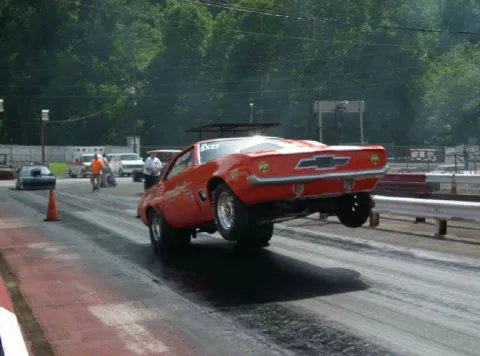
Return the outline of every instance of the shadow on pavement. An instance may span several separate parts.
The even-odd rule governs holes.
[[[142,243],[125,238],[97,225],[93,225],[75,217],[75,213],[67,210],[62,213],[62,224],[85,234],[90,240],[114,255],[132,262],[148,270],[157,278],[153,281],[166,284],[172,289],[197,303],[219,306],[238,306],[299,300],[368,289],[370,287],[360,279],[361,275],[357,271],[341,268],[323,268],[273,252],[267,249],[249,253],[240,251],[235,248],[235,244],[209,237],[200,237],[192,242],[190,248],[179,255],[167,257],[153,256],[146,233]],[[40,212],[44,211],[45,207],[32,201],[28,204]],[[275,245],[274,238],[271,245]]]
[[[194,242],[188,252],[175,257],[160,257],[152,258],[149,269],[177,291],[208,303],[224,306],[290,301],[368,289],[367,285],[360,280],[360,274],[352,270],[340,268],[322,268],[266,250],[247,253],[238,251],[233,244],[221,241],[209,240]]]

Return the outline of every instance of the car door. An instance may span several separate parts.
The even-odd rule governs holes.
[[[172,224],[179,227],[195,225],[199,221],[203,215],[196,200],[193,188],[194,164],[193,148],[181,154],[169,168],[162,181],[164,185],[164,203],[165,209],[164,213],[168,221]]]

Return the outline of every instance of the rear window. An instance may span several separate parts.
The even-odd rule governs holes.
[[[23,167],[20,174],[23,175],[30,175],[32,170],[39,170],[41,171],[41,175],[44,176],[52,175],[51,171],[45,166],[26,166],[24,167]]]
[[[204,163],[218,158],[225,155],[236,153],[249,153],[282,149],[290,146],[282,141],[282,139],[274,138],[250,138],[246,139],[236,139],[220,141],[211,141],[203,143],[199,145],[200,159],[200,163]]]

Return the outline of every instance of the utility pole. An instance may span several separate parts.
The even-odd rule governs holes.
[[[136,154],[137,152],[136,137],[136,118],[135,118],[137,102],[136,101],[136,88],[134,86],[127,88],[127,91],[130,97],[131,103],[132,101],[130,120],[132,122],[133,142],[133,150]]]
[[[42,160],[42,164],[45,164],[45,132],[46,124],[49,120],[49,110],[42,110],[41,115],[41,150]]]
[[[129,55],[130,59],[130,63],[133,63],[134,78],[133,82],[134,86],[132,86],[127,90],[130,95],[130,99],[132,100],[131,115],[130,119],[132,124],[133,142],[133,149],[134,153],[138,153],[137,151],[136,128],[136,109],[137,105],[136,96],[136,88],[135,86],[137,82],[136,72],[137,70],[136,66],[136,62],[133,50],[132,30],[130,29],[128,39]]]
[[[253,117],[254,103],[252,102],[251,101],[249,105],[250,107],[250,124],[254,123],[253,122]]]

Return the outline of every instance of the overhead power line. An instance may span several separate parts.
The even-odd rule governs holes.
[[[287,19],[315,21],[345,26],[368,26],[374,28],[389,30],[395,30],[411,32],[430,33],[444,33],[460,35],[480,35],[480,32],[475,32],[463,30],[453,30],[430,28],[410,27],[406,26],[390,25],[374,24],[366,22],[346,22],[326,17],[304,16],[281,13],[274,11],[236,5],[219,3],[207,0],[183,0],[186,2],[201,4],[206,6],[226,9],[236,11],[250,13],[267,16],[280,17]]]
[[[381,47],[404,48],[418,48],[418,45],[396,44],[380,43],[357,41],[346,41],[330,40],[318,38],[292,36],[275,34],[262,32],[247,31],[228,29],[223,29],[223,32],[240,34],[252,36],[262,36],[282,40],[301,41],[315,43],[327,43],[345,45],[355,45],[362,46]],[[69,3],[87,8],[95,9],[101,11],[122,14],[129,17],[146,18],[151,19],[151,16],[146,15],[132,14],[131,12],[118,10],[106,7],[87,4],[70,0],[59,0],[63,2]],[[183,22],[179,21],[163,19],[163,21],[171,23],[184,24]],[[208,5],[203,2],[193,2],[196,0],[185,0],[188,1],[204,5]],[[190,23],[189,25],[197,27],[201,27],[201,25],[194,23]],[[451,47],[448,45],[441,45],[438,47]]]

